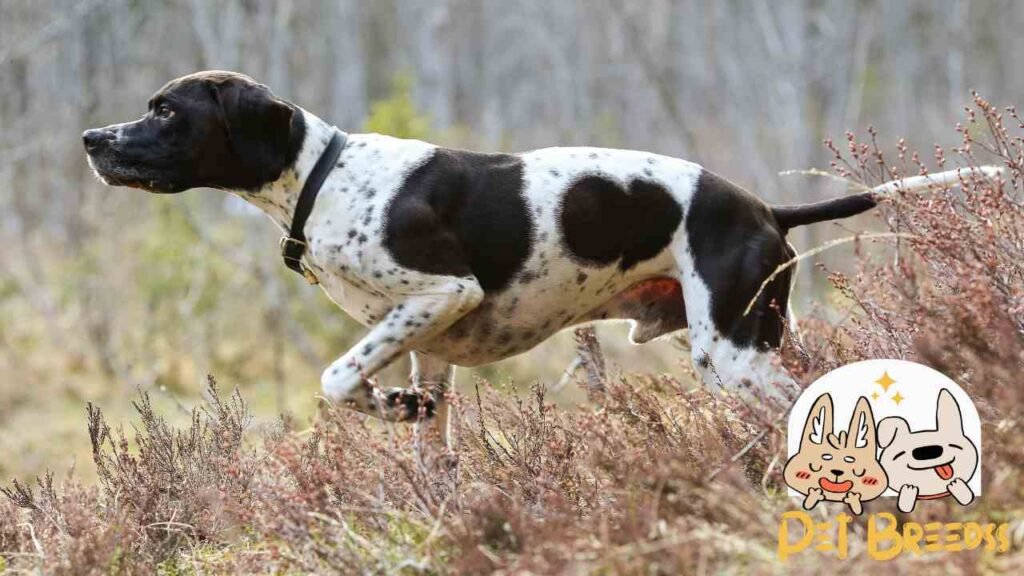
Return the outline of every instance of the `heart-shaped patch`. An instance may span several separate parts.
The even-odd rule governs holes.
[[[647,179],[632,179],[627,188],[615,180],[599,175],[588,175],[574,182],[563,196],[560,219],[564,243],[573,257],[586,265],[605,266],[618,262],[620,269],[626,270],[645,260],[655,257],[667,247],[683,216],[682,208],[663,185]]]

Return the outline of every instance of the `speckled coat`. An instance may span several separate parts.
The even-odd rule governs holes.
[[[480,154],[374,134],[353,134],[321,187],[303,231],[309,245],[304,258],[329,297],[369,330],[358,344],[328,366],[320,379],[326,397],[388,420],[409,420],[444,412],[444,392],[450,385],[455,365],[476,366],[523,353],[565,327],[596,321],[631,321],[631,341],[639,343],[688,327],[694,364],[709,387],[777,400],[795,391],[791,380],[772,358],[782,339],[792,270],[771,274],[794,255],[784,236],[791,227],[857,214],[875,205],[874,195],[866,193],[811,205],[774,207],[694,163],[647,152],[593,148],[549,148],[517,154]],[[201,186],[225,189],[260,207],[287,233],[302,187],[336,130],[313,114],[275,97],[266,86],[236,72],[204,71],[172,80],[150,99],[147,114],[137,121],[87,131],[82,135],[91,166],[105,183],[170,194]],[[412,387],[379,388],[369,381],[383,367],[409,352],[414,368]]]

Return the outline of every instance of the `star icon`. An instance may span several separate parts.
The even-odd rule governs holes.
[[[906,398],[901,395],[898,390],[892,398],[893,401],[898,405]]]
[[[871,398],[876,401],[880,398],[880,396],[878,392],[876,391],[871,394]]]
[[[896,382],[895,380],[890,377],[886,370],[881,377],[874,382],[880,385],[883,389],[883,391],[887,391],[890,386]]]

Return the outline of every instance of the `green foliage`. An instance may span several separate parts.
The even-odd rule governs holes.
[[[216,303],[216,294],[220,284],[220,262],[215,252],[205,246],[188,217],[187,208],[179,203],[166,202],[158,207],[151,230],[142,237],[140,248],[141,261],[146,263],[145,273],[139,275],[138,280],[146,301],[152,306],[162,303],[176,302],[187,296],[197,276],[207,279],[196,307],[196,312],[203,312]]]
[[[412,97],[412,82],[410,76],[403,74],[397,74],[393,80],[391,94],[388,98],[374,102],[371,106],[371,112],[363,127],[365,131],[385,134],[401,138],[428,139],[432,131],[429,118],[418,111]]]
[[[317,293],[315,298],[301,298],[295,291],[310,289],[304,282],[285,285],[290,295],[288,299],[289,313],[297,324],[312,341],[323,344],[330,350],[344,349],[355,344],[363,329],[359,324],[345,313],[329,298]],[[285,270],[285,274],[294,274],[290,271]]]
[[[594,129],[597,141],[600,145],[610,147],[621,147],[625,145],[625,140],[620,127],[618,118],[611,111],[603,111],[596,118],[594,124]]]
[[[17,296],[19,292],[17,284],[12,280],[4,278],[0,278],[0,302]]]

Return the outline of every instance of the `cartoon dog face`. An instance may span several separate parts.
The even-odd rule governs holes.
[[[877,447],[876,430],[873,414],[868,400],[863,396],[858,399],[847,431],[841,432],[837,435],[833,432],[833,399],[828,393],[819,396],[808,415],[801,438],[799,451],[788,460],[784,470],[784,479],[789,486],[802,494],[820,490],[824,500],[836,502],[844,501],[849,492],[859,493],[861,501],[874,500],[884,492],[887,486],[887,475],[877,459]]]
[[[896,491],[905,485],[917,486],[919,493],[918,498],[938,497],[946,494],[950,482],[956,478],[967,481],[974,475],[978,462],[977,446],[964,434],[961,412],[958,403],[948,390],[942,388],[938,397],[936,415],[937,429],[912,432],[907,421],[899,417],[884,418],[878,425],[879,443],[883,448],[880,461],[888,476],[891,487]]]

